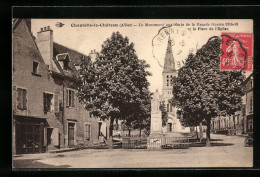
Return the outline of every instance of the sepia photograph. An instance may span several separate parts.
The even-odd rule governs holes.
[[[66,19],[12,18],[12,165],[13,169],[36,168],[150,168],[206,168],[253,167],[253,99],[254,80],[253,75],[254,41],[253,19]]]

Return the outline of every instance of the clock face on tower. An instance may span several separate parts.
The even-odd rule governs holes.
[[[174,60],[175,68],[177,70],[181,67],[182,67],[185,62],[187,58],[189,53],[195,53],[198,41],[194,35],[192,35],[192,31],[184,27],[164,27],[159,30],[157,35],[153,38],[152,42],[153,48],[153,56],[158,62],[158,63],[161,67],[165,67],[165,61],[167,58],[167,53],[168,55],[172,52]],[[169,43],[170,43],[171,48],[168,47]],[[172,61],[169,61],[169,64],[172,64]]]

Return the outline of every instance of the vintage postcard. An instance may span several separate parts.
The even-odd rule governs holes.
[[[25,19],[13,18],[12,23],[12,83],[13,137],[13,169],[28,168],[195,168],[220,167],[253,167],[253,83],[254,35],[252,19]]]

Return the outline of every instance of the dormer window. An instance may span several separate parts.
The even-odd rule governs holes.
[[[63,54],[58,54],[56,57],[60,64],[63,70],[68,70],[68,64],[70,60],[69,54],[67,53],[61,53]]]

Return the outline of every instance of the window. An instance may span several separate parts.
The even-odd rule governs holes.
[[[85,140],[90,140],[90,137],[91,127],[90,123],[85,123],[84,130],[84,134]]]
[[[34,61],[33,62],[33,74],[38,74],[38,69],[39,63]]]
[[[68,90],[67,88],[66,93],[67,97],[66,106],[69,107],[74,107],[75,106],[74,102],[75,98],[74,99],[75,95],[74,97],[75,93],[73,90]]]
[[[169,104],[167,104],[167,112],[169,112]]]
[[[167,78],[167,86],[169,86],[169,80]]]
[[[47,93],[43,93],[43,101],[44,109],[44,113],[47,114],[47,112],[55,112],[55,113],[59,112],[59,104],[58,95]]]
[[[26,110],[27,108],[27,93],[26,89],[18,88],[17,91],[18,94],[17,99],[17,108],[21,110]]]
[[[249,109],[249,113],[252,113],[253,109],[253,99],[251,97],[250,102]]]

